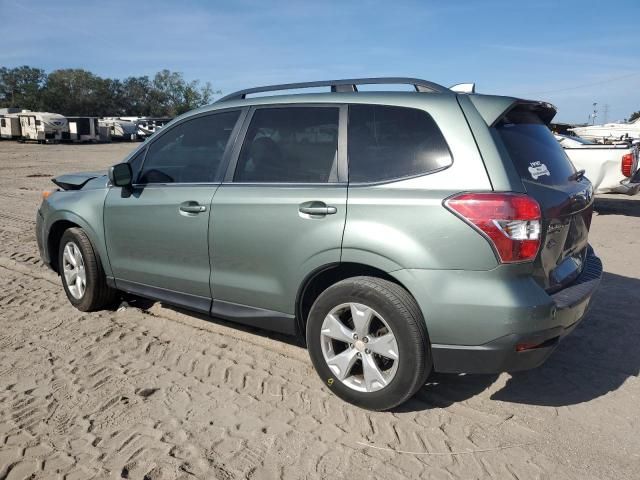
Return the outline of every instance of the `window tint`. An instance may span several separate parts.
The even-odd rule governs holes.
[[[203,116],[184,122],[169,130],[154,141],[149,147],[138,183],[186,183],[211,182],[215,180],[217,172],[221,164],[224,151],[239,115],[239,111],[234,111]]]
[[[337,154],[339,109],[328,107],[291,107],[287,108],[266,108],[256,110],[251,121],[238,162],[234,177],[235,182],[278,182],[301,183],[318,183],[337,181]]]
[[[135,156],[131,158],[128,162],[130,164],[132,172],[132,178],[137,179],[144,160],[145,154],[147,149],[144,148],[138,152]]]
[[[1,120],[1,125],[2,127],[6,127],[6,122],[4,118],[2,119]]]
[[[349,174],[349,182],[375,182],[428,173],[451,165],[452,158],[445,140],[434,120],[424,111],[409,108],[369,105],[351,105],[349,109],[348,142]]]
[[[566,184],[569,178],[575,171],[559,143],[541,119],[534,112],[516,109],[510,112],[497,124],[496,129],[509,155],[520,175],[523,179],[547,185],[559,185]]]

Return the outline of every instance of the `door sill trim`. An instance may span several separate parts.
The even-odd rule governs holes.
[[[182,307],[199,312],[209,313],[211,305],[211,298],[194,295],[139,283],[127,280],[119,279],[115,279],[115,286],[120,290],[154,300],[158,300],[173,305]]]
[[[289,335],[295,335],[296,331],[295,316],[271,310],[254,307],[218,300],[213,300],[211,307],[211,316],[214,317],[250,326],[277,332]]]
[[[209,316],[253,327],[294,336],[297,332],[294,315],[287,314],[271,310],[223,301],[175,291],[131,281],[109,277],[108,284],[120,290],[149,299],[164,302],[168,304],[207,314]]]

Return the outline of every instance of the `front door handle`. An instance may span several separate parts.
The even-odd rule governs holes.
[[[192,214],[195,214],[205,212],[207,209],[207,207],[198,203],[194,201],[188,201],[182,203],[179,208],[181,212]]]
[[[312,202],[307,202],[299,206],[299,212],[304,214],[316,216],[322,216],[336,214],[338,209],[334,206],[327,206],[324,202],[314,201]]]

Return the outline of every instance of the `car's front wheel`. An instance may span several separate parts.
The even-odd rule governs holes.
[[[114,302],[117,292],[106,284],[106,278],[100,261],[86,233],[81,228],[70,228],[64,232],[61,238],[58,256],[58,267],[64,289],[69,300],[76,308],[82,311],[91,311],[98,310]]]
[[[410,398],[426,381],[432,366],[430,347],[424,320],[419,308],[412,296],[402,287],[390,281],[372,277],[354,277],[337,283],[326,290],[318,297],[311,309],[307,324],[307,345],[313,363],[322,380],[333,392],[346,401],[370,410],[385,410],[395,407]]]

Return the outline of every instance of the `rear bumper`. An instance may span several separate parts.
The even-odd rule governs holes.
[[[482,321],[473,323],[473,319],[457,317],[449,319],[445,326],[453,330],[458,322],[466,325],[466,329],[456,334],[455,343],[438,343],[441,324],[430,326],[436,320],[430,318],[428,309],[420,301],[431,337],[434,370],[443,373],[495,373],[530,369],[539,366],[550,356],[560,341],[574,329],[584,317],[592,297],[599,285],[603,270],[601,262],[590,247],[582,273],[571,285],[553,294],[548,294],[539,286],[526,283],[515,283],[503,279],[510,291],[509,299],[497,292],[486,301],[494,301],[493,317],[483,316]],[[465,338],[471,339],[480,332],[499,332],[503,333],[490,341],[473,345]],[[470,316],[474,310],[481,316],[485,305],[467,308]],[[483,290],[482,284],[477,282],[477,290]],[[468,294],[470,298],[477,299],[472,292]],[[470,299],[458,298],[459,303]],[[432,329],[436,335],[431,335]]]
[[[570,332],[576,325],[566,328],[558,327],[529,334],[511,334],[480,346],[435,345],[431,346],[435,371],[443,373],[457,373],[488,374],[511,371],[527,370],[541,365],[551,354],[555,349],[561,338]],[[518,352],[515,347],[520,344],[540,345],[538,347]]]
[[[631,178],[621,181],[619,186],[615,189],[616,193],[620,193],[628,195],[636,195],[640,190],[640,167]]]

